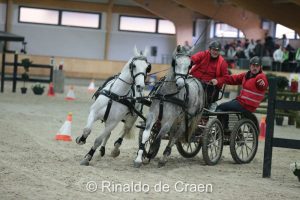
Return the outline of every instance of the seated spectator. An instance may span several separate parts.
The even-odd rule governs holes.
[[[284,49],[282,46],[280,47],[276,50],[275,50],[273,54],[274,64],[273,64],[277,72],[281,67],[282,62],[283,64],[283,49]]]
[[[296,73],[300,72],[300,48],[298,48],[296,52],[295,59],[296,63],[297,61],[297,66],[295,72],[298,72]]]
[[[236,54],[235,55],[236,59],[245,58],[246,58],[244,51],[242,48],[243,47],[237,47],[236,50]]]
[[[250,42],[247,47],[248,48],[245,48],[244,52],[246,57],[249,59],[253,57],[254,55],[254,51],[253,51],[256,45],[253,39],[252,38]]]
[[[229,48],[226,55],[226,59],[230,67],[233,68],[235,67],[236,52],[233,46],[229,46]]]
[[[185,41],[184,46],[183,47],[185,51],[189,51],[192,47],[190,46],[188,41]]]
[[[289,52],[285,49],[287,48],[283,48],[283,58],[282,67],[282,71],[287,72],[291,71],[289,69]]]

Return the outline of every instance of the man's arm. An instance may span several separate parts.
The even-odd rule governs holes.
[[[244,73],[233,75],[226,75],[222,77],[216,79],[212,79],[211,82],[214,85],[220,84],[237,85],[241,85],[242,83],[242,81],[246,73],[244,71]]]

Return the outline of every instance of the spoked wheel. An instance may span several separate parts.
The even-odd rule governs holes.
[[[176,146],[178,151],[183,157],[187,158],[191,158],[196,156],[199,152],[201,148],[201,144],[200,140],[201,130],[200,128],[197,128],[195,132],[191,137],[190,142],[182,142],[180,141],[176,143]]]
[[[254,123],[249,119],[244,118],[244,119],[239,120],[234,127],[230,139],[230,150],[232,157],[235,162],[239,164],[243,164],[251,162],[255,156],[257,151],[258,145],[258,130]]]
[[[220,121],[216,118],[210,120],[207,124],[207,125],[203,134],[202,146],[202,150],[203,158],[206,164],[209,165],[216,165],[219,161],[221,157],[223,149],[223,139],[224,141],[223,134],[223,129]]]
[[[145,144],[143,156],[143,160],[147,160],[148,162],[156,156],[158,152],[160,147],[161,139],[159,138],[158,140],[157,136],[159,132],[160,128],[158,123],[156,122],[153,127],[151,131],[149,139],[145,142]],[[141,129],[139,133],[139,144],[141,144],[142,140],[143,133],[144,129]]]

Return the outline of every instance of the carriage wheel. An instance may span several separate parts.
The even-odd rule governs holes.
[[[234,127],[230,137],[230,150],[232,157],[236,163],[241,164],[243,164],[251,162],[255,156],[257,151],[258,145],[258,130],[254,123],[249,119],[243,119],[239,120]]]
[[[187,158],[191,158],[196,156],[199,152],[201,148],[201,144],[200,139],[201,129],[199,128],[197,128],[195,132],[191,137],[191,141],[189,143],[187,142],[182,142],[180,141],[176,143],[176,146],[178,151],[183,157]]]
[[[155,123],[151,131],[149,139],[145,142],[145,144],[143,156],[143,160],[149,159],[147,160],[149,161],[154,158],[157,154],[159,150],[161,141],[161,139],[156,138],[159,132],[159,129],[157,123]],[[144,129],[140,129],[139,136],[139,144],[141,144],[142,140],[143,133]]]
[[[221,157],[223,149],[223,139],[224,141],[223,133],[223,129],[220,121],[216,118],[215,118],[213,119],[212,119],[208,122],[203,134],[202,146],[202,150],[203,158],[206,164],[209,165],[214,165],[218,163]]]

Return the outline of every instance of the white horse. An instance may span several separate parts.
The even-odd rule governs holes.
[[[142,93],[143,89],[145,86],[145,81],[147,73],[151,71],[151,66],[148,62],[146,58],[147,54],[147,49],[145,49],[144,53],[138,51],[135,46],[134,51],[135,56],[128,61],[117,78],[107,83],[105,87],[101,90],[100,94],[96,100],[91,107],[86,126],[83,130],[83,133],[80,137],[76,138],[76,143],[82,145],[80,144],[85,144],[87,138],[91,132],[93,123],[97,120],[101,120],[105,122],[105,127],[100,134],[96,139],[93,146],[80,163],[82,165],[88,165],[94,154],[96,150],[104,141],[105,144],[109,137],[111,132],[117,125],[121,120],[125,120],[124,131],[122,138],[125,134],[129,133],[137,117],[137,116],[128,117],[133,111],[134,107],[128,99],[131,99],[132,95],[132,87],[134,87],[138,93]],[[117,149],[121,145],[114,145]]]
[[[159,162],[159,167],[164,166],[167,161],[167,157],[171,154],[171,148],[178,140],[183,139],[189,140],[189,136],[193,133],[196,127],[198,120],[201,116],[204,105],[204,91],[200,82],[195,78],[187,76],[190,68],[191,68],[192,63],[189,55],[191,51],[187,52],[179,45],[173,54],[172,68],[171,68],[162,84],[152,97],[152,103],[147,116],[146,126],[142,137],[142,141],[139,147],[136,159],[134,161],[134,167],[140,167],[143,162],[143,155],[145,148],[145,144],[148,140],[153,126],[157,121],[160,125],[160,128],[157,139],[161,139],[165,134],[169,134],[169,142],[163,154],[163,158]]]

